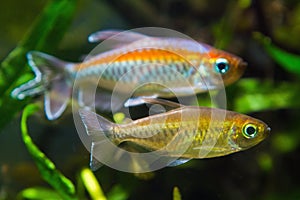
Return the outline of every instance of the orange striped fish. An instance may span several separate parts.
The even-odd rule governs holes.
[[[12,96],[18,99],[23,99],[27,96],[32,96],[44,92],[45,94],[45,109],[46,115],[49,120],[57,119],[61,115],[65,109],[72,93],[72,88],[75,81],[79,84],[77,99],[80,106],[90,106],[92,100],[89,86],[94,85],[99,88],[119,94],[126,94],[134,92],[133,96],[137,97],[146,96],[167,98],[177,96],[188,96],[196,93],[207,92],[208,90],[221,88],[238,80],[244,71],[246,64],[241,58],[231,54],[214,48],[209,45],[182,38],[152,37],[138,33],[132,32],[121,33],[117,31],[109,30],[107,31],[99,31],[89,36],[89,41],[94,42],[107,39],[113,43],[110,50],[91,56],[81,63],[72,63],[66,62],[49,55],[35,51],[29,52],[27,56],[30,65],[36,77],[32,80],[18,87],[12,92]],[[139,104],[138,98],[127,105],[132,105]],[[100,105],[104,106],[104,101],[100,101]]]

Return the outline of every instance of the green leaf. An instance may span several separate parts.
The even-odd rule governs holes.
[[[272,44],[271,39],[267,37],[260,33],[256,32],[255,32],[253,36],[254,38],[262,44],[269,55],[281,66],[288,71],[296,74],[300,75],[300,55],[297,55],[289,53]]]
[[[257,158],[257,161],[261,169],[267,172],[269,172],[273,167],[273,161],[271,155],[270,155],[266,153],[260,153]]]
[[[272,146],[278,151],[282,153],[289,153],[295,151],[295,149],[297,149],[299,145],[299,141],[298,132],[293,133],[295,134],[290,134],[294,132],[290,131],[288,132],[279,133],[273,136],[272,141]]]
[[[299,96],[300,92],[300,84],[296,84],[287,82],[282,82],[278,84],[274,84],[273,82],[267,80],[265,81],[260,81],[256,79],[242,79],[233,86],[230,86],[227,90],[228,103],[230,104],[231,109],[237,112],[245,113],[261,111],[266,110],[270,110],[286,108],[299,108],[300,106]]]
[[[107,199],[112,200],[124,200],[128,199],[129,195],[127,191],[123,188],[122,187],[121,185],[116,185],[108,192],[107,197]]]
[[[173,200],[181,200],[181,195],[178,187],[174,187],[173,192]]]
[[[238,23],[238,19],[242,16],[243,10],[248,8],[250,5],[250,1],[248,0],[243,0],[235,1],[237,0],[232,0],[228,2],[227,6],[223,9],[225,9],[225,11],[222,18],[217,23],[212,26],[212,32],[214,36],[215,40],[215,42],[213,46],[220,49],[223,49],[227,47],[233,39],[235,30]]]
[[[87,168],[81,169],[80,176],[85,187],[90,195],[90,196],[92,199],[93,200],[106,200],[107,198],[105,197],[103,192],[96,178],[91,170]]]
[[[11,119],[29,100],[20,101],[12,99],[10,95],[11,91],[18,85],[27,81],[32,78],[32,74],[27,63],[26,53],[31,50],[38,50],[48,52],[54,52],[67,29],[70,23],[74,13],[76,2],[76,0],[56,0],[48,2],[49,3],[28,32],[19,44],[3,61],[0,66],[0,115],[5,116],[0,119],[0,129],[11,120]]]
[[[25,144],[30,154],[34,160],[44,180],[48,182],[61,196],[64,199],[71,200],[76,199],[75,194],[75,188],[72,182],[57,170],[53,162],[47,158],[45,154],[39,150],[39,149],[33,142],[30,136],[29,137],[26,121],[27,123],[27,118],[36,112],[41,110],[41,105],[35,104],[30,104],[25,107],[22,116],[21,121],[21,125],[22,137]]]
[[[125,117],[125,114],[121,112],[117,112],[119,113],[115,113],[113,116],[113,120],[114,118],[115,123],[120,124],[124,121]]]
[[[285,82],[275,83],[269,80],[260,80],[252,78],[245,78],[238,81],[237,83],[226,88],[226,96],[227,100],[228,110],[232,110],[243,113],[258,112],[268,110],[284,109],[295,108],[300,108],[300,103],[299,99],[300,97],[300,83],[298,84],[293,83],[289,82]],[[198,104],[193,104],[196,105],[211,107],[218,107],[218,101],[215,106],[211,100],[212,96],[217,99],[218,93],[211,95],[198,95]]]
[[[55,191],[54,190],[42,187],[31,187],[33,188],[29,188],[22,191],[18,194],[18,199],[36,200],[63,200],[61,196]]]

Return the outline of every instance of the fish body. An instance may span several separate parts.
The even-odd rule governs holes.
[[[158,114],[139,119],[126,124],[115,124],[96,114],[90,111],[80,110],[80,114],[86,129],[88,135],[104,135],[114,144],[118,146],[123,143],[128,142],[149,151],[163,151],[165,156],[183,159],[206,158],[217,157],[226,155],[247,149],[254,146],[266,138],[271,129],[262,121],[249,116],[230,111],[214,108],[191,106],[182,106],[167,112]],[[92,159],[105,151],[96,151],[92,149]],[[99,125],[97,130],[95,123]]]
[[[216,89],[222,86],[230,84],[240,78],[246,64],[239,58],[233,55],[217,49],[205,44],[178,38],[158,38],[146,37],[142,39],[120,48],[94,57],[81,64],[77,65],[73,68],[78,79],[89,80],[94,77],[94,79],[100,86],[109,90],[113,90],[116,84],[122,84],[123,87],[119,87],[116,92],[130,92],[141,85],[145,84],[145,86],[136,91],[135,95],[139,96],[151,94],[155,94],[160,97],[175,97],[171,90],[176,91],[178,95],[186,96],[191,94],[191,87],[195,93],[208,91],[210,89]],[[223,74],[217,71],[215,67],[217,61],[222,59],[226,62],[230,63],[230,68]],[[167,86],[168,90],[164,87],[157,86],[158,84]]]
[[[242,59],[229,53],[214,48],[208,45],[190,40],[181,38],[152,37],[132,32],[128,32],[124,34],[120,34],[116,31],[99,31],[88,38],[93,42],[109,38],[117,43],[111,46],[111,50],[105,51],[90,57],[81,63],[69,63],[43,53],[34,51],[28,53],[28,62],[36,76],[35,79],[28,82],[15,89],[12,93],[12,96],[18,99],[22,99],[28,96],[32,96],[44,92],[45,94],[45,109],[47,118],[51,120],[56,119],[60,116],[65,109],[70,97],[72,93],[72,87],[75,81],[79,85],[77,101],[83,106],[89,106],[91,101],[89,97],[94,95],[89,93],[91,85],[95,85],[99,88],[121,94],[130,94],[134,91],[133,96],[147,96],[162,97],[187,96],[213,89],[217,89],[234,82],[240,78],[246,66]]]

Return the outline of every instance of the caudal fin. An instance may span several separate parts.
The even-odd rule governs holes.
[[[25,98],[35,96],[44,93],[45,95],[44,101],[45,111],[46,117],[50,120],[54,120],[61,116],[66,108],[71,95],[72,88],[72,81],[66,77],[69,77],[68,70],[72,67],[73,63],[68,63],[47,54],[36,51],[30,51],[27,55],[28,62],[32,70],[35,75],[35,78],[16,88],[12,91],[11,96],[14,98],[21,100]]]
[[[87,133],[87,135],[92,136],[96,135],[96,136],[100,134],[104,134],[108,137],[110,137],[112,133],[111,133],[113,128],[115,125],[114,123],[109,121],[103,117],[91,111],[84,109],[80,109],[79,112],[79,114],[84,125]]]
[[[93,112],[83,109],[79,109],[79,113],[84,125],[86,132],[87,136],[92,140],[90,152],[91,153],[90,162],[90,166],[92,170],[97,170],[102,164],[100,163],[109,164],[112,158],[114,157],[115,151],[117,148],[118,143],[113,140],[113,127],[117,125],[109,121],[103,117]]]

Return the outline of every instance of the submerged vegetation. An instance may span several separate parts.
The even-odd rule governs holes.
[[[12,26],[4,16],[0,20],[8,33],[1,33],[2,40],[8,40],[0,51],[2,59],[0,69],[0,132],[2,152],[0,156],[0,199],[106,199],[111,200],[134,199],[218,199],[300,199],[299,167],[300,163],[299,155],[300,136],[299,115],[300,101],[300,52],[299,33],[300,5],[299,1],[263,0],[213,1],[184,1],[178,0],[172,1],[140,0],[136,1],[96,0],[83,1],[61,0],[38,2],[33,1],[25,4],[23,14],[31,18],[23,21],[31,27],[24,27],[20,18]],[[272,129],[272,133],[266,141],[254,148],[238,154],[213,159],[195,160],[177,167],[163,169],[156,172],[143,174],[129,174],[111,169],[104,166],[94,173],[88,167],[89,155],[81,143],[74,127],[71,114],[65,114],[62,119],[52,123],[43,120],[42,97],[18,101],[10,97],[11,90],[34,77],[26,61],[26,53],[31,50],[37,50],[53,54],[59,57],[77,61],[95,46],[86,43],[88,33],[109,28],[120,29],[128,29],[141,26],[158,26],[174,29],[195,38],[240,56],[248,62],[248,67],[242,79],[226,89],[227,109],[239,112],[263,119]],[[198,99],[200,104],[212,106],[207,94],[199,94]],[[109,113],[104,113],[119,122],[123,119],[122,113],[113,116]],[[16,6],[16,10],[23,10],[16,0],[14,4],[6,2],[7,6]],[[32,13],[33,8],[40,9],[39,13]]]

